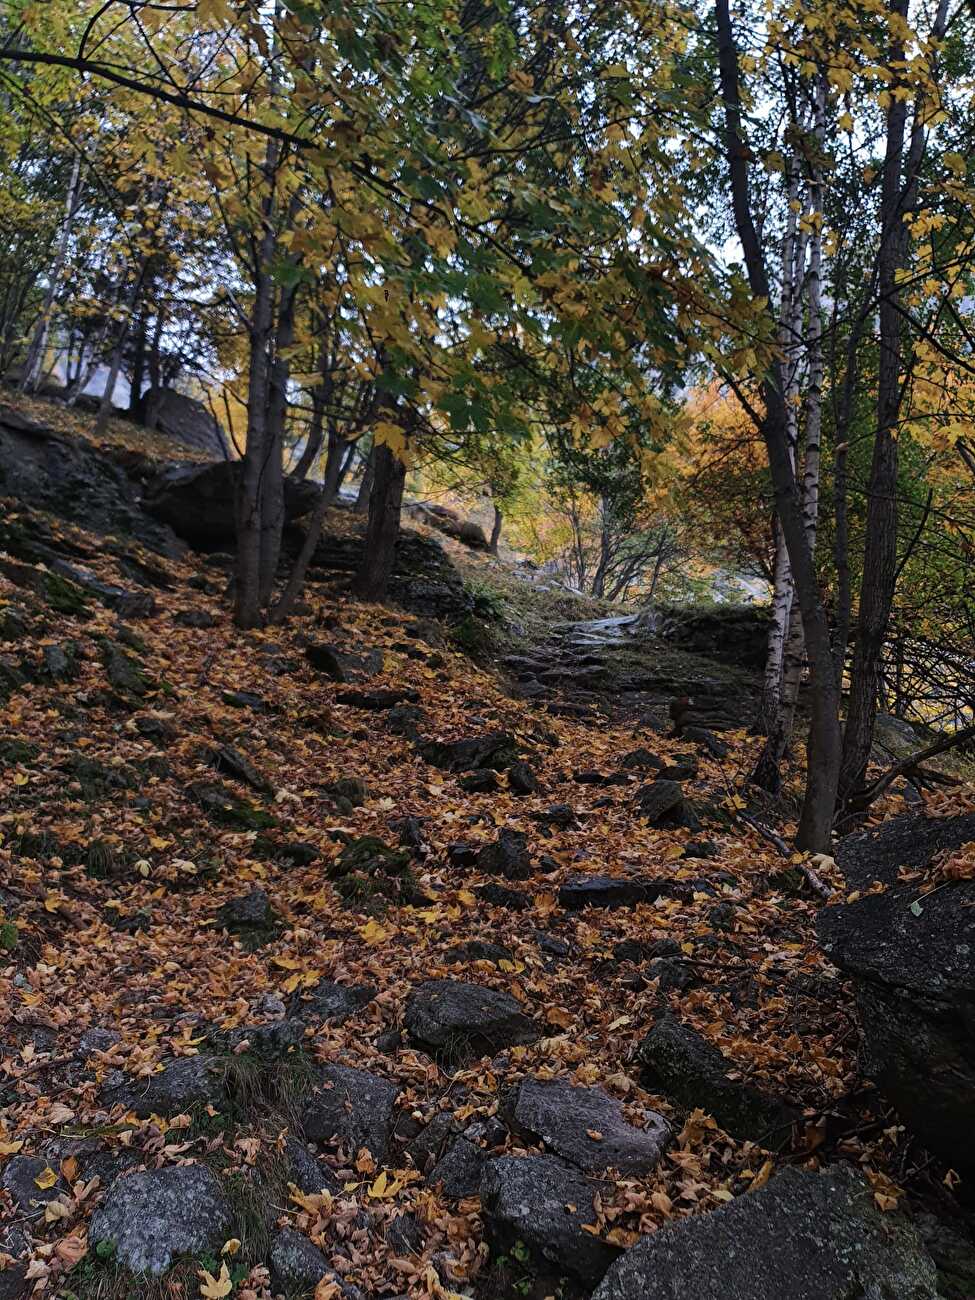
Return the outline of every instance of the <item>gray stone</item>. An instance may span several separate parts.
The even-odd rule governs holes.
[[[459,1137],[448,1149],[429,1174],[428,1182],[432,1187],[442,1183],[443,1194],[449,1198],[458,1199],[477,1195],[485,1158],[483,1150],[465,1137]]]
[[[218,925],[234,933],[251,929],[268,929],[274,924],[275,914],[270,904],[267,893],[263,888],[256,886],[246,895],[230,900],[219,908],[216,915]]]
[[[324,1254],[306,1237],[301,1233],[289,1228],[283,1228],[277,1232],[272,1242],[269,1259],[273,1278],[278,1286],[289,1292],[297,1287],[313,1291],[322,1279],[327,1279],[337,1285],[344,1300],[361,1300],[361,1292],[355,1287],[345,1282],[343,1278],[331,1268]]]
[[[176,1058],[167,1064],[162,1071],[146,1079],[130,1080],[123,1076],[119,1081],[110,1083],[103,1089],[101,1096],[102,1104],[109,1107],[120,1103],[143,1119],[154,1113],[168,1117],[187,1111],[193,1107],[210,1105],[218,1109],[225,1104],[226,1098],[218,1064],[214,1058],[206,1056]]]
[[[536,1266],[555,1279],[570,1277],[589,1287],[595,1286],[620,1253],[617,1248],[582,1229],[595,1221],[595,1185],[566,1163],[553,1156],[535,1156],[523,1158],[499,1157],[486,1162],[480,1185],[481,1206],[487,1240],[493,1256],[507,1255],[520,1244],[529,1251]]]
[[[51,1187],[44,1189],[35,1182],[49,1167],[48,1159],[38,1156],[15,1156],[6,1163],[0,1176],[0,1186],[10,1194],[16,1206],[21,1210],[28,1213],[56,1198],[68,1190],[67,1183],[59,1176]]]
[[[505,1111],[514,1129],[522,1135],[542,1142],[549,1150],[586,1173],[598,1173],[613,1167],[625,1175],[645,1173],[655,1168],[670,1141],[671,1133],[666,1120],[656,1111],[644,1111],[644,1127],[638,1128],[625,1119],[621,1104],[599,1088],[576,1087],[563,1080],[544,1080],[525,1078],[513,1091],[506,1104]]]
[[[922,895],[917,882],[898,879],[900,868],[922,870],[938,853],[949,852],[975,839],[975,813],[963,817],[936,819],[909,817],[895,819],[876,832],[848,838],[836,856],[851,888],[864,888],[877,879],[887,886],[883,893],[869,893],[853,902],[823,908],[818,917],[818,936],[830,960],[854,978],[858,1012],[863,1034],[861,1064],[924,1145],[958,1170],[975,1171],[975,1023],[975,880],[963,880]]]
[[[713,1117],[721,1127],[733,1137],[754,1141],[770,1149],[781,1149],[789,1145],[793,1125],[799,1117],[799,1111],[747,1084],[727,1077],[733,1066],[716,1047],[694,1030],[667,1014],[659,1020],[638,1047],[638,1058],[643,1066],[645,1085],[651,1090],[665,1093],[687,1109],[700,1108]]]
[[[491,1053],[505,1047],[533,1042],[540,1036],[536,1027],[511,995],[475,984],[449,980],[433,980],[421,984],[411,992],[407,1001],[404,1022],[411,1039],[419,1046],[452,1056]]]
[[[454,772],[461,772],[488,768],[500,771],[518,759],[516,740],[509,732],[495,732],[452,742],[424,741],[418,747],[422,757],[429,763],[439,768]]]
[[[869,1187],[854,1171],[839,1167],[820,1173],[787,1168],[763,1188],[711,1213],[669,1224],[634,1245],[608,1272],[592,1300],[891,1300],[940,1300],[934,1267],[913,1227],[901,1216],[880,1213]]]
[[[230,451],[224,430],[209,409],[200,401],[168,386],[158,386],[147,389],[142,399],[146,424],[174,441],[219,460],[230,460]]]
[[[501,829],[495,843],[486,845],[477,854],[477,869],[485,874],[502,877],[511,880],[523,880],[529,878],[532,873],[531,859],[528,853],[526,836],[524,832],[505,827]]]
[[[337,1141],[353,1156],[364,1146],[379,1164],[386,1163],[392,1130],[395,1105],[400,1090],[396,1084],[368,1072],[341,1065],[331,1065],[323,1068],[320,1074],[320,1085],[309,1099],[302,1113],[300,1123],[305,1138],[319,1144]]]
[[[320,1020],[330,1024],[342,1025],[370,1003],[378,993],[376,987],[369,985],[344,985],[328,980],[320,980],[304,998],[296,997],[292,1005],[294,1010],[306,1018]]]
[[[92,1217],[89,1229],[89,1241],[95,1246],[104,1241],[114,1246],[114,1257],[132,1273],[158,1276],[166,1271],[177,1256],[218,1250],[230,1234],[232,1219],[230,1206],[212,1172],[199,1164],[132,1174],[116,1181]]]
[[[84,1032],[79,1041],[76,1054],[83,1059],[86,1059],[94,1053],[106,1051],[121,1040],[121,1036],[117,1031],[100,1027],[92,1027]]]
[[[314,1156],[303,1142],[290,1134],[284,1141],[284,1154],[288,1167],[288,1177],[305,1195],[314,1195],[326,1190],[336,1194],[342,1187],[337,1177],[328,1165]]]
[[[177,535],[197,548],[209,550],[233,544],[235,537],[235,496],[242,461],[222,461],[207,465],[180,463],[167,467],[150,484],[144,498],[145,508],[158,519],[168,524]],[[286,523],[312,512],[321,490],[315,483],[298,482],[286,475],[284,482],[284,504]]]

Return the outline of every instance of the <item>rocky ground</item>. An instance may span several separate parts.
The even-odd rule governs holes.
[[[590,627],[509,630],[501,607],[422,532],[405,539],[388,607],[361,605],[344,591],[360,535],[349,515],[333,518],[299,616],[286,628],[242,635],[228,621],[226,556],[190,552],[145,513],[129,461],[125,520],[55,506],[18,488],[0,515],[0,834],[0,1297],[228,1296],[597,1297],[972,1297],[975,1289],[966,1181],[936,1133],[928,1152],[862,1073],[855,984],[878,971],[824,950],[815,928],[822,902],[805,872],[747,824],[739,777],[755,754],[746,731],[750,665],[704,657],[692,641],[633,640]],[[704,702],[695,731],[672,739],[662,703],[688,681]],[[883,881],[850,882],[827,860],[815,875],[843,908],[885,892]],[[927,858],[890,887],[942,892],[975,886],[926,878]],[[975,806],[963,791],[930,805],[944,818]],[[153,456],[118,433],[110,461]],[[71,456],[46,442],[45,474]],[[877,817],[904,809],[895,795]]]

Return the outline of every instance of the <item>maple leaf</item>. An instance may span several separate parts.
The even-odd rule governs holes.
[[[219,1276],[215,1277],[205,1269],[201,1269],[198,1275],[202,1279],[199,1294],[206,1300],[220,1300],[229,1295],[233,1288],[233,1284],[226,1261],[222,1261]]]

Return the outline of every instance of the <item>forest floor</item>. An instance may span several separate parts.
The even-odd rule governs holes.
[[[0,786],[0,1163],[37,1156],[38,1207],[0,1191],[0,1215],[27,1236],[27,1281],[49,1296],[125,1295],[113,1262],[86,1235],[91,1213],[116,1169],[204,1161],[234,1191],[236,1248],[183,1264],[167,1285],[190,1297],[228,1259],[234,1296],[270,1296],[268,1232],[286,1223],[316,1241],[338,1273],[368,1296],[481,1294],[489,1269],[478,1195],[450,1196],[417,1165],[415,1140],[442,1113],[459,1129],[497,1117],[508,1089],[527,1075],[602,1087],[635,1117],[654,1109],[671,1123],[675,1141],[652,1173],[604,1179],[592,1235],[621,1246],[673,1219],[707,1211],[766,1181],[777,1166],[847,1161],[862,1169],[882,1206],[941,1197],[946,1172],[915,1146],[859,1073],[852,994],[815,943],[816,897],[769,843],[742,822],[741,778],[760,743],[741,727],[721,733],[731,752],[721,761],[697,747],[685,783],[704,830],[648,822],[637,798],[648,774],[620,760],[645,748],[673,767],[687,766],[687,743],[666,736],[659,713],[592,708],[579,717],[553,707],[563,694],[527,699],[493,663],[476,663],[431,626],[394,607],[362,604],[328,584],[310,584],[303,613],[286,627],[241,634],[230,622],[221,569],[200,555],[172,561],[139,552],[154,574],[152,615],[123,619],[96,594],[74,602],[57,583],[38,591],[0,575]],[[800,1109],[793,1143],[778,1152],[728,1135],[706,1112],[646,1087],[636,1051],[647,1032],[668,1011],[702,1033],[742,1079]],[[384,1164],[339,1142],[323,1149],[337,1192],[308,1195],[281,1171],[281,1154],[316,1069],[344,1063],[396,1085],[395,1124]],[[511,995],[539,1033],[533,1041],[456,1062],[421,1049],[402,1027],[410,991],[431,978],[470,982]],[[432,762],[428,745],[505,732],[538,787],[518,794],[507,770],[476,784]],[[132,574],[96,535],[5,502],[4,529],[39,528],[106,586],[131,590]],[[131,1103],[167,1063],[203,1054],[219,1073],[219,1092],[162,1114]],[[572,911],[563,888],[582,873],[660,885],[627,907]],[[508,649],[523,654],[552,618],[554,597],[498,574],[528,610]],[[342,851],[372,836],[403,855],[389,878],[343,875]],[[502,882],[481,850],[505,831],[522,832],[529,868]],[[314,1013],[314,992],[324,980],[367,992],[343,1024]],[[302,1036],[270,1061],[253,1044],[288,1013],[303,1017]],[[491,1154],[524,1150],[530,1141],[492,1129]],[[390,1226],[407,1214],[418,1227],[407,1247]],[[339,660],[341,682],[322,671],[324,643]],[[840,873],[826,860],[818,873],[842,897]],[[600,613],[565,600],[559,621]],[[903,809],[894,795],[875,818]]]

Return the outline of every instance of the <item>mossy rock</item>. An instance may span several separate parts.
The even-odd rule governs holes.
[[[341,897],[349,903],[358,905],[368,910],[380,910],[385,904],[407,904],[425,900],[420,891],[410,863],[410,852],[392,848],[376,837],[366,836],[348,842],[326,873]]]
[[[218,782],[197,781],[188,786],[188,793],[214,822],[233,829],[246,831],[270,829],[277,826],[277,819],[266,811],[241,800],[224,785]]]
[[[81,618],[90,617],[90,610],[81,587],[56,573],[47,573],[44,579],[44,593],[48,606],[56,612]]]
[[[492,660],[504,647],[497,625],[473,614],[468,614],[448,630],[448,638],[454,646],[468,656],[478,662]]]
[[[140,783],[137,773],[127,766],[111,766],[83,755],[75,755],[63,765],[62,769],[78,782],[81,788],[81,796],[87,803],[105,797],[113,792],[136,789]]]
[[[31,765],[40,753],[38,747],[29,742],[18,739],[12,739],[0,742],[0,764],[7,766],[19,764]]]

